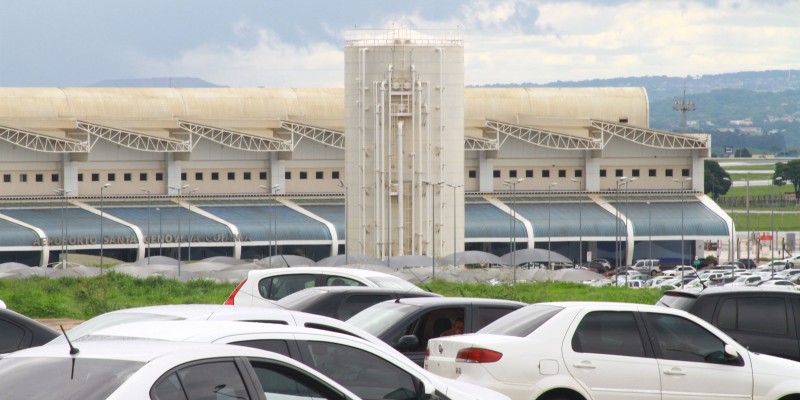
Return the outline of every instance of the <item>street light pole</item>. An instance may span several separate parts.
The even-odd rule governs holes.
[[[515,261],[516,241],[516,231],[515,233],[516,225],[516,185],[524,180],[524,178],[519,178],[513,181],[505,180],[503,184],[511,189],[512,193],[512,205],[510,233],[510,255],[513,272],[512,283],[516,284],[516,274],[517,266]]]
[[[274,226],[275,224],[275,219],[273,205],[269,205],[269,215],[268,228],[267,230],[269,234],[268,243],[268,251],[269,267],[272,268],[272,256],[273,258],[272,249],[272,243],[274,238],[275,232]],[[277,193],[280,189],[280,185],[276,184],[268,187],[262,184],[260,187],[269,193],[269,198],[271,202]],[[276,253],[277,251],[277,245],[276,247]]]
[[[163,246],[162,225],[162,214],[161,210],[158,206],[155,211],[158,211],[159,219],[159,233],[158,237],[159,243],[159,256],[162,256]]]
[[[629,218],[629,184],[636,181],[639,178],[633,177],[624,182],[625,190],[625,205],[626,211],[625,213],[626,229],[628,224]],[[628,248],[629,247],[625,246],[625,252],[622,252],[622,244],[620,244],[620,251],[621,255],[625,258],[625,263],[628,264],[627,258]],[[625,236],[627,239],[627,228]]]
[[[685,265],[684,239],[684,207],[685,209],[684,202],[685,197],[682,192],[681,201],[681,265]],[[681,180],[673,179],[673,180],[681,185],[681,191],[685,190],[683,184],[691,180],[691,178],[686,178]],[[683,279],[683,273],[684,269],[682,267],[681,271]]]
[[[775,249],[775,242],[777,238],[774,221],[774,201],[771,197],[770,201],[771,221],[772,236],[771,245],[771,277],[774,277],[774,271]],[[773,186],[778,186],[774,183],[781,181],[783,177],[777,176],[773,181]]]
[[[147,234],[148,256],[148,260],[147,264],[150,265],[150,257],[152,257],[151,248],[151,244],[152,240],[150,227],[151,217],[151,194],[150,190],[143,188],[139,188],[139,190],[147,193],[148,200],[147,203]]]
[[[456,227],[457,217],[456,213],[457,207],[456,208],[457,194],[457,189],[463,186],[463,184],[456,185],[446,184],[453,189],[453,214],[454,218],[453,223],[453,267],[457,266],[456,265],[456,256],[457,238]]]
[[[583,264],[582,259],[583,252],[582,247],[582,193],[580,193],[582,189],[582,180],[577,179],[572,177],[571,181],[577,183],[579,194],[579,261],[578,265]]]
[[[100,269],[101,275],[103,274],[104,264],[104,245],[105,239],[103,231],[104,223],[104,218],[103,214],[104,210],[104,190],[109,187],[112,183],[106,183],[100,187],[101,200],[100,213]]]
[[[436,230],[435,211],[436,208],[435,203],[435,187],[445,184],[444,180],[435,183],[427,181],[421,181],[425,184],[428,185],[431,190],[432,224],[432,236],[431,240],[432,246],[432,275],[431,280],[435,280],[436,256],[436,247],[435,234]]]
[[[68,246],[67,242],[68,230],[66,212],[67,195],[71,192],[71,190],[59,189],[55,189],[54,192],[61,195],[63,199],[62,204],[62,221],[61,254],[61,258],[62,268],[67,268]]]
[[[614,208],[616,212],[615,225],[615,260],[617,269],[620,265],[619,259],[620,255],[619,221],[619,196],[620,188],[627,177],[623,176],[617,179],[616,184],[616,203]]]
[[[341,178],[339,181],[339,187],[344,188],[345,192],[345,250],[345,264],[349,266],[348,258],[347,239],[349,222],[348,217],[347,203],[348,199],[348,187]]]
[[[749,192],[750,182],[749,175],[746,179],[746,219],[747,239],[746,243],[747,247],[746,251],[747,255],[747,259],[748,267],[750,266],[750,258],[751,260],[750,247],[751,236],[750,227],[750,219],[749,196]]]
[[[189,233],[188,231],[187,249],[188,247],[187,261],[191,261],[192,258],[191,253],[191,244],[193,239],[192,236],[192,203],[189,201],[188,206],[189,215],[188,213],[188,227]],[[191,196],[200,189],[195,187],[190,191],[189,195]]]
[[[181,271],[181,259],[182,261],[181,248],[182,237],[181,226],[181,220],[182,198],[182,190],[187,188],[190,186],[186,183],[185,185],[178,187],[169,186],[169,188],[178,192],[179,201],[178,211],[178,255],[178,274],[180,277]]]
[[[548,187],[548,268],[553,269],[551,262],[551,243],[552,239],[551,224],[551,190],[553,186],[557,185],[558,182],[552,182]]]

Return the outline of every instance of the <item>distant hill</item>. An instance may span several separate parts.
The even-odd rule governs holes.
[[[188,77],[157,77],[153,78],[105,80],[88,86],[90,87],[141,88],[218,88],[223,87],[198,78]]]
[[[800,155],[800,70],[773,70],[730,73],[714,75],[692,76],[684,78],[661,76],[632,77],[578,81],[561,81],[544,84],[521,83],[484,85],[479,87],[643,87],[647,90],[650,103],[650,126],[655,129],[678,132],[682,131],[682,114],[673,109],[674,101],[682,99],[685,87],[687,100],[693,100],[696,110],[687,113],[687,132],[711,133],[712,137],[713,153],[723,153],[725,147],[746,148],[753,153],[789,153],[784,155]]]

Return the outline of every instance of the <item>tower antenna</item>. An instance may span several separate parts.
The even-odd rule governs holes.
[[[673,109],[676,111],[680,111],[682,115],[682,132],[685,133],[687,132],[687,128],[686,113],[691,111],[695,111],[695,105],[693,101],[686,99],[686,82],[684,82],[683,99],[674,101]]]

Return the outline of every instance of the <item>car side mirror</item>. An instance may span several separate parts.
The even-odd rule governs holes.
[[[727,344],[726,344],[724,348],[726,358],[730,360],[736,360],[739,358],[739,354],[735,347],[733,345]]]
[[[415,349],[419,346],[419,339],[414,335],[405,335],[400,337],[394,347],[400,351],[407,351]]]

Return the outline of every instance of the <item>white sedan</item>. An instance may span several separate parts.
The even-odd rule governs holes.
[[[639,304],[586,302],[535,303],[506,315],[475,334],[429,340],[425,368],[440,375],[481,385],[521,400],[630,399],[642,400],[713,399],[792,399],[800,398],[800,363],[775,357],[750,352],[721,331],[702,320],[683,311]]]
[[[142,341],[131,340],[126,342],[110,341],[83,342],[72,350],[66,343],[56,346],[42,346],[15,352],[0,360],[0,393],[6,399],[46,399],[50,398],[91,400],[170,399],[196,400],[217,399],[299,399],[318,398],[342,400],[358,400],[357,396],[324,375],[285,356],[257,349],[231,345]]]
[[[437,376],[425,370],[399,352],[384,345],[377,345],[350,335],[322,330],[283,325],[228,321],[159,321],[126,324],[100,329],[75,341],[76,346],[96,340],[147,340],[234,344],[272,351],[295,359],[324,374],[364,399],[384,399],[407,400],[425,399],[436,400],[508,400],[507,396],[478,386]]]

